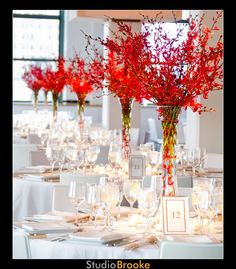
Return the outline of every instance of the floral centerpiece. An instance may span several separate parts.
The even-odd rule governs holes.
[[[26,68],[22,76],[22,78],[26,83],[28,87],[29,88],[33,91],[34,99],[34,105],[35,111],[37,114],[38,108],[38,95],[40,90],[42,86],[43,76],[41,67],[36,65],[31,64],[30,66],[29,64],[28,71]]]
[[[121,106],[122,122],[122,156],[124,160],[127,160],[129,155],[129,149],[130,135],[129,133],[131,121],[131,115],[132,105],[135,98],[134,90],[137,86],[136,82],[135,84],[136,79],[130,69],[128,65],[124,62],[118,62],[113,52],[109,52],[106,61],[104,61],[105,65],[104,69],[105,71],[105,77],[107,81],[107,87],[110,93],[114,94],[118,99]]]
[[[45,68],[43,75],[44,76],[43,83],[43,87],[45,91],[49,91],[52,93],[53,109],[53,119],[56,120],[57,118],[58,104],[58,100],[59,94],[61,94],[66,83],[66,76],[65,61],[63,57],[59,57],[59,58],[56,63],[56,67],[54,71],[52,67],[53,66],[49,65]]]
[[[128,160],[129,150],[130,134],[129,134],[131,119],[131,114],[132,106],[134,99],[138,98],[137,94],[139,91],[138,87],[141,85],[137,82],[137,78],[131,70],[127,62],[125,57],[121,57],[121,51],[129,51],[131,47],[136,46],[139,42],[140,37],[136,36],[128,41],[117,34],[118,33],[113,32],[113,38],[108,37],[104,40],[86,35],[89,45],[91,39],[101,43],[101,44],[107,48],[107,56],[102,59],[102,69],[104,73],[104,85],[108,90],[108,94],[112,94],[117,97],[121,106],[122,120],[122,156],[124,160]]]
[[[162,119],[163,137],[163,195],[175,195],[175,149],[178,119],[182,108],[185,109],[190,108],[195,112],[201,113],[205,111],[213,111],[203,106],[199,101],[200,95],[206,100],[210,91],[222,89],[223,70],[222,65],[223,50],[222,35],[219,36],[219,39],[214,46],[210,45],[210,41],[215,31],[218,31],[217,23],[223,12],[216,12],[216,16],[212,19],[212,26],[209,28],[203,25],[204,16],[190,16],[187,20],[188,24],[178,28],[177,32],[175,37],[170,37],[167,31],[164,29],[162,20],[161,13],[157,14],[155,21],[144,16],[143,25],[145,30],[141,33],[133,33],[131,27],[123,22],[113,20],[117,25],[119,34],[112,40],[102,40],[101,43],[108,48],[111,52],[115,52],[118,60],[125,62],[135,77],[136,86],[132,89],[135,95],[135,99],[140,103],[144,99],[148,100],[157,106],[158,116]],[[184,27],[188,27],[187,36],[186,40],[179,42],[182,35]]]
[[[87,65],[85,61],[77,55],[71,60],[70,65],[67,70],[66,83],[77,96],[78,104],[78,113],[77,113],[79,120],[79,125],[81,129],[84,127],[84,119],[85,101],[87,94],[91,93],[94,89],[93,86],[101,87],[99,76],[98,72],[96,77],[95,75],[94,77],[94,72],[99,69],[96,68],[96,63],[99,63],[96,58],[88,63]]]

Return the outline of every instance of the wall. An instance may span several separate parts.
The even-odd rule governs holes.
[[[190,148],[201,147],[205,147],[207,152],[216,153],[223,153],[223,90],[221,91],[214,91],[210,93],[208,99],[204,99],[200,96],[200,102],[209,108],[214,108],[217,112],[208,112],[202,113],[199,117],[199,113],[194,113],[188,108],[187,115],[187,125],[186,134],[187,146]],[[193,15],[193,16],[198,14],[201,16],[205,13],[205,19],[203,20],[203,24],[209,27],[212,23],[213,16],[215,16],[216,10],[206,10],[202,11],[195,10],[187,13]],[[220,29],[219,31],[215,31],[210,45],[214,45],[218,39],[219,35],[223,33],[223,19],[221,18],[217,25]]]
[[[224,111],[223,104],[223,95],[224,93],[222,89],[221,91],[214,91],[210,93],[208,99],[201,98],[202,103],[209,108],[213,108],[217,111],[214,112],[204,113],[200,116],[200,124],[199,143],[199,147],[207,147],[207,152],[218,153],[223,153],[223,109]],[[217,25],[219,27],[220,31],[214,31],[214,35],[209,45],[215,45],[219,38],[219,35],[223,33],[223,17],[222,16]],[[212,25],[212,19],[215,15],[215,11],[210,10],[206,12],[202,12],[199,14],[206,13],[205,18],[203,22],[208,27]]]
[[[102,122],[104,126],[108,129],[121,129],[122,122],[121,119],[121,112],[120,105],[118,99],[119,98],[114,98],[113,95],[103,96],[103,115]],[[133,104],[132,111],[131,124],[131,128],[140,128],[140,107],[138,103],[134,102]],[[117,24],[111,21],[107,21],[104,26],[104,36],[110,38],[111,40],[113,36],[112,32],[117,32]],[[131,26],[134,32],[140,32],[141,30],[141,23],[139,22],[125,22]],[[107,52],[105,50],[104,52],[104,57],[106,57],[105,53]]]
[[[87,59],[88,55],[85,50],[87,42],[84,35],[82,31],[85,33],[94,37],[99,37],[97,36],[103,37],[104,29],[103,25],[103,21],[96,21],[80,18],[82,19],[78,19],[71,21],[70,18],[70,13],[73,13],[73,11],[67,12],[66,10],[65,15],[65,41],[64,48],[65,59],[69,59],[74,57],[76,53],[82,58]],[[86,100],[90,101],[90,104],[97,104],[102,105],[102,98],[96,98],[102,94],[98,93],[92,93],[87,96]],[[69,90],[65,90],[63,94],[64,100],[78,100],[75,94],[70,92]],[[104,52],[102,46],[96,45],[101,54]]]

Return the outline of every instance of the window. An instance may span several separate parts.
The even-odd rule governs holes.
[[[54,64],[59,55],[63,55],[63,38],[64,16],[64,11],[56,10],[13,10],[13,101],[31,102],[32,98],[32,92],[21,78],[24,69],[23,67],[32,63],[36,63],[42,66],[48,63]],[[39,97],[39,102],[44,100],[43,94],[40,90]],[[49,102],[51,97],[49,96]]]

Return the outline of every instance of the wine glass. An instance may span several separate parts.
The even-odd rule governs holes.
[[[140,212],[142,216],[146,218],[147,222],[147,224],[146,235],[150,235],[150,218],[156,214],[158,209],[159,204],[157,194],[155,190],[150,188],[143,188],[145,189],[141,189],[138,195],[138,207]]]
[[[136,180],[133,179],[129,180],[125,180],[124,182],[123,189],[124,195],[127,200],[130,204],[130,206],[132,209],[135,202],[138,198],[138,195],[141,188],[141,180]]]
[[[117,182],[119,189],[119,196],[118,205],[117,203],[118,210],[117,219],[120,219],[120,209],[121,203],[123,200],[124,195],[123,190],[123,180],[117,180],[116,184]]]
[[[108,158],[109,161],[113,169],[117,168],[116,167],[121,165],[122,159],[121,149],[120,145],[116,144],[112,142],[110,145],[109,149]]]
[[[147,154],[147,159],[149,164],[151,165],[152,169],[152,171],[155,166],[159,166],[160,162],[160,155],[161,153],[157,151],[148,151]]]
[[[81,205],[85,200],[86,189],[84,184],[82,183],[80,183],[75,180],[71,181],[70,183],[68,197],[73,206],[75,207],[76,211],[76,218],[77,220],[77,215],[80,207]]]
[[[119,201],[119,187],[117,183],[113,182],[107,182],[106,184],[102,186],[101,191],[101,200],[105,209],[106,219],[106,223],[105,228],[109,230],[110,231],[112,230],[111,225],[111,208],[116,206]]]
[[[90,166],[90,172],[92,172],[92,167],[95,163],[97,161],[98,155],[100,151],[100,147],[97,145],[92,145],[94,146],[89,146],[86,151],[86,157],[87,161]]]
[[[51,168],[51,172],[53,173],[55,164],[57,160],[57,155],[56,148],[57,150],[57,145],[52,144],[48,143],[46,149],[46,155],[50,163]]]
[[[99,186],[95,183],[87,183],[86,188],[86,201],[88,205],[89,205],[91,209],[90,222],[95,224],[96,227],[96,215],[98,210],[101,206],[101,190],[100,186]]]

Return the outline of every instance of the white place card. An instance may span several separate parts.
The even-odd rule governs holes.
[[[141,179],[144,175],[145,177],[146,169],[146,160],[145,156],[141,155],[130,155],[129,158],[129,178],[132,179]]]
[[[189,208],[188,197],[177,196],[173,197],[163,196],[162,199],[162,205],[163,227],[163,233],[166,234],[189,234],[189,227],[190,229],[189,220]]]

